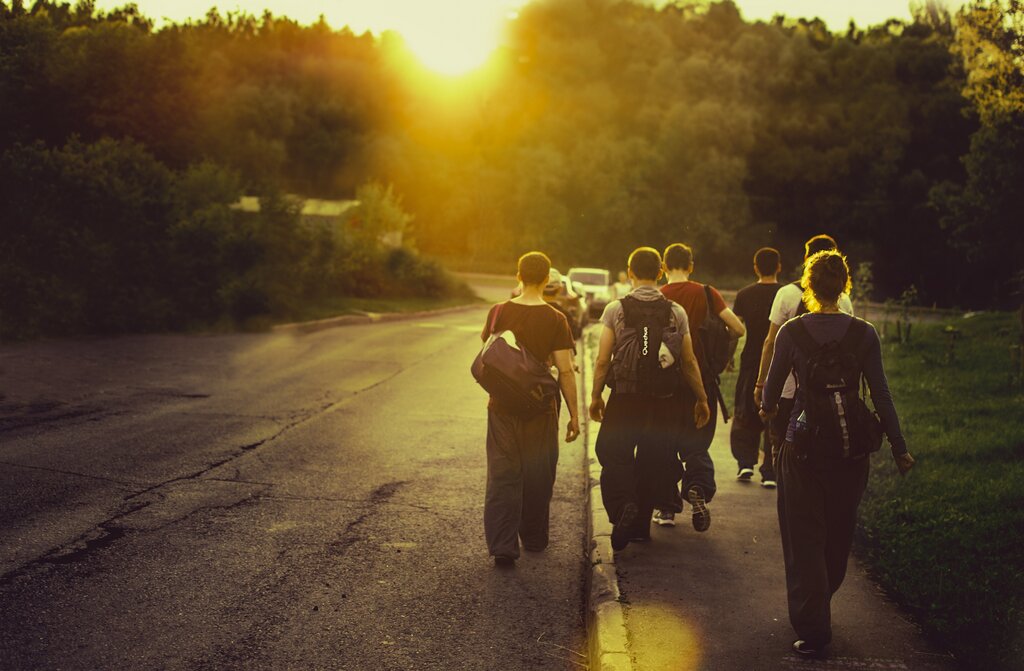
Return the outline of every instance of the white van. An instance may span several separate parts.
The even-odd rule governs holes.
[[[570,269],[567,274],[573,284],[578,284],[582,285],[589,313],[593,316],[599,316],[611,299],[610,283],[611,285],[610,271],[605,269],[580,267]]]

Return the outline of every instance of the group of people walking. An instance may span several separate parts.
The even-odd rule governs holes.
[[[792,650],[803,656],[823,656],[831,638],[830,600],[844,579],[861,497],[866,485],[870,453],[878,449],[884,431],[901,474],[913,467],[883,371],[880,342],[874,327],[852,315],[849,268],[831,236],[817,235],[806,242],[802,280],[780,285],[781,258],[777,250],[762,247],[754,256],[756,282],[738,291],[732,310],[715,288],[690,280],[694,267],[693,248],[677,242],[662,252],[650,247],[638,247],[628,258],[629,293],[619,280],[615,299],[604,310],[588,410],[590,419],[601,424],[594,447],[601,466],[601,494],[612,526],[611,543],[616,552],[633,542],[650,542],[652,524],[671,526],[688,503],[693,529],[703,533],[711,527],[710,504],[716,493],[715,467],[709,453],[723,396],[719,383],[723,349],[746,334],[737,381],[730,441],[740,483],[752,481],[761,453],[761,486],[778,491],[777,504],[785,567],[790,620],[798,636]],[[540,408],[527,411],[509,406],[492,390],[488,414],[485,536],[496,565],[512,566],[519,556],[519,540],[527,551],[542,551],[548,544],[548,513],[558,458],[559,394],[551,393]],[[519,259],[520,296],[492,308],[482,334],[487,347],[499,333],[510,332],[524,356],[558,369],[558,388],[568,410],[567,442],[579,436],[579,405],[575,379],[574,344],[566,318],[542,300],[551,262],[541,252],[530,252]],[[875,411],[862,401],[866,383]]]

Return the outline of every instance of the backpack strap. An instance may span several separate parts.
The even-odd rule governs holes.
[[[810,312],[806,303],[803,298],[804,289],[798,280],[790,283],[797,288],[801,293],[800,299],[794,316],[801,316]]]
[[[632,320],[634,310],[638,307],[636,298],[627,295],[620,300],[623,313],[623,321],[628,326]]]
[[[822,345],[813,339],[801,316],[790,320],[792,322],[791,333],[797,347],[807,356],[814,354]],[[867,331],[867,324],[863,319],[851,318],[851,322],[844,336],[838,343],[843,352],[856,353]]]
[[[790,320],[787,324],[791,324],[790,332],[798,349],[806,356],[809,357],[819,350],[821,346],[811,335],[801,317],[797,317]]]
[[[707,284],[704,285],[704,290],[706,301],[706,306],[707,314],[705,318],[711,317],[713,301],[711,286]]]
[[[658,310],[666,317],[666,324],[671,324],[671,303],[666,297],[662,296],[652,301],[643,301],[631,296],[627,296],[619,300],[622,306],[624,323],[628,326],[632,325],[633,317],[645,307],[649,307],[657,306]]]
[[[853,317],[846,333],[839,344],[840,348],[845,352],[856,354],[858,349],[866,334],[867,330],[867,324],[864,320]]]

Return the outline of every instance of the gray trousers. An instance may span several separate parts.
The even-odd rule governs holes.
[[[800,459],[790,442],[784,442],[776,463],[778,474],[778,511],[785,566],[788,606],[790,621],[799,638],[817,646],[830,643],[832,636],[830,602],[845,578],[856,522],[858,506],[867,483],[870,459],[864,458],[857,461]]]
[[[542,550],[548,546],[550,500],[552,496],[558,460],[558,415],[556,411],[529,416],[513,415],[491,407],[488,411],[487,452],[487,481],[484,512],[484,528],[490,555],[514,558],[519,558],[519,538],[528,550]]]

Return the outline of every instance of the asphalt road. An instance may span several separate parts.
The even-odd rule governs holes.
[[[562,448],[553,507],[552,545],[544,554],[526,555],[512,571],[492,567],[483,538],[485,396],[468,374],[483,309],[428,319],[338,328],[307,335],[152,336],[36,343],[0,348],[0,669],[576,669],[587,662],[583,613],[585,517],[582,440]]]

